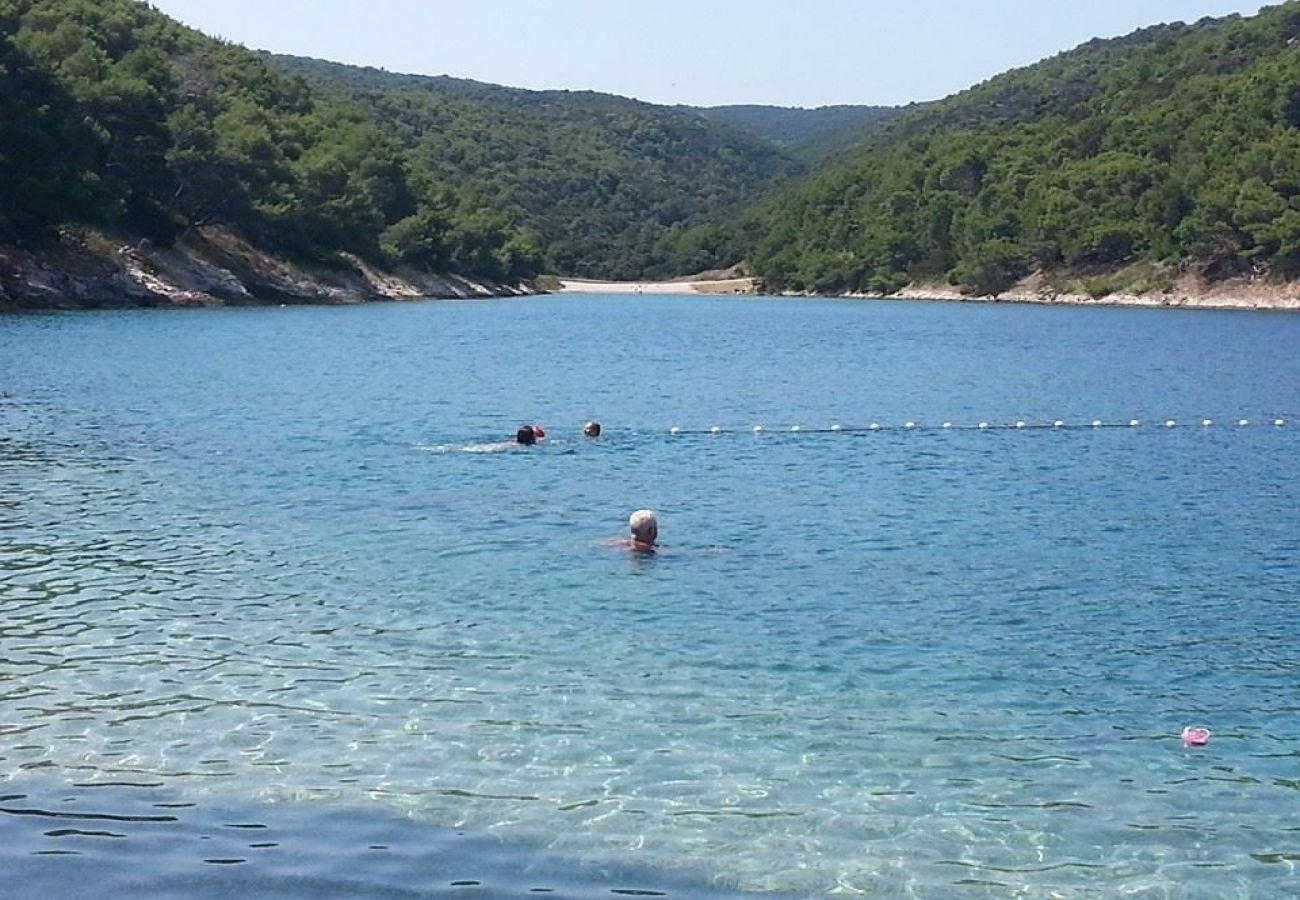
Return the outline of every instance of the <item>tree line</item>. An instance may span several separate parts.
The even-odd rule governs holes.
[[[636,280],[690,273],[713,267],[721,257],[709,224],[722,221],[804,168],[769,140],[716,121],[694,109],[663,107],[611,95],[579,91],[528,91],[451,78],[408,75],[296,57],[272,57],[276,63],[336,96],[367,108],[395,139],[442,182],[474,195],[538,237],[547,271],[579,276]]]
[[[890,292],[912,281],[945,280],[981,295],[1003,291],[1030,272],[1096,274],[1147,264],[1167,273],[1193,271],[1212,279],[1246,275],[1293,279],[1300,274],[1300,3],[1267,8],[1254,18],[1233,17],[1144,29],[1122,39],[1094,41],[1042,63],[1003,75],[946,100],[910,110],[876,130],[850,161],[817,173],[795,189],[759,204],[734,229],[736,240],[770,288],[820,292]]]
[[[819,111],[667,108],[591,92],[533,91],[260,54],[195,32],[136,0],[0,0],[0,241],[33,241],[68,223],[171,242],[204,225],[225,225],[272,251],[325,261],[347,251],[372,262],[510,280],[548,273],[637,280],[687,274],[744,262],[773,289],[830,293],[891,291],[913,281],[945,280],[976,293],[997,293],[1031,272],[1100,276],[1123,271],[1300,278],[1300,1],[1267,8],[1258,15],[1152,27],[1118,39],[1093,41],[1041,63],[1004,74],[946,100],[895,111],[843,107]]]
[[[542,259],[535,234],[514,225],[502,211],[441,180],[428,162],[409,152],[362,108],[323,97],[300,78],[284,73],[243,47],[208,38],[133,0],[0,0],[0,239],[34,241],[59,224],[83,224],[171,243],[197,226],[220,224],[237,230],[269,249],[326,261],[343,250],[377,262],[410,264],[512,281],[535,275]]]
[[[203,35],[134,0],[0,0],[0,240],[34,240],[61,224],[81,224],[170,243],[201,225],[226,225],[271,251],[322,261],[346,251],[369,261],[512,281],[546,271],[606,278],[645,278],[710,266],[723,252],[715,232],[696,230],[800,169],[770,142],[690,112],[589,92],[530,92],[446,78],[430,78],[264,55]]]

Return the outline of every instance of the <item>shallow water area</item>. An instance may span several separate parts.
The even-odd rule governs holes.
[[[497,302],[0,317],[0,763],[13,788],[41,807],[135,814],[155,791],[200,810],[231,810],[228,819],[285,823],[282,843],[321,892],[344,891],[354,864],[369,871],[365,847],[346,823],[396,831],[473,865],[443,867],[413,850],[367,885],[382,891],[616,889],[696,893],[701,885],[806,895],[1288,897],[1300,890],[1300,317],[1248,314],[873,302],[563,296]],[[39,852],[109,838],[49,837],[39,817],[0,814],[7,868],[69,896],[85,875],[74,859]],[[147,848],[127,866],[99,858],[104,877],[249,879],[261,863],[253,852],[156,856]],[[638,506],[656,509],[661,551],[636,556],[607,545]],[[188,847],[206,833],[230,838],[216,811],[175,826]],[[543,422],[549,439],[532,449],[508,441],[520,422]],[[1184,747],[1187,725],[1210,728],[1205,746]],[[597,441],[579,429],[589,417],[604,424]]]
[[[9,900],[51,900],[86,896],[86,886],[93,883],[95,896],[119,896],[146,900],[183,896],[191,900],[237,896],[273,897],[283,900],[337,896],[354,898],[455,897],[563,897],[567,898],[684,897],[730,900],[751,896],[664,871],[584,865],[522,845],[510,845],[491,835],[430,827],[373,807],[355,808],[314,803],[236,804],[229,798],[199,803],[182,798],[155,783],[57,785],[25,778],[0,795],[0,819],[5,819],[4,869]]]

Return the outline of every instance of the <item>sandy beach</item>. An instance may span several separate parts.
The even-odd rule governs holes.
[[[560,278],[560,293],[643,294],[665,295],[694,293],[720,295],[751,294],[756,292],[757,281],[752,278],[737,278],[713,280],[683,280],[664,282],[647,281],[634,282],[603,281]]]

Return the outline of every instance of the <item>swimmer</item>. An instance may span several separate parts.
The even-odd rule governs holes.
[[[640,509],[632,513],[629,519],[629,536],[625,538],[614,538],[601,541],[605,545],[626,548],[640,553],[651,554],[656,553],[658,528],[656,515],[652,510]]]
[[[538,437],[537,430],[534,425],[523,425],[518,428],[516,435],[516,442],[521,445],[530,446],[536,443]]]
[[[658,530],[657,517],[653,511],[646,509],[639,509],[632,513],[629,519],[629,529],[630,535],[626,545],[635,552],[651,553],[655,552]]]
[[[583,432],[585,436],[594,438],[600,436],[601,432],[601,426],[599,422],[593,420],[585,423],[583,427]]]
[[[665,552],[658,542],[658,523],[656,513],[648,509],[639,509],[632,513],[628,521],[629,533],[627,537],[606,539],[601,541],[603,545],[625,548],[639,554],[654,555]],[[683,549],[675,544],[671,551],[675,557],[679,553],[695,556],[713,556],[732,552],[732,547],[714,546]]]

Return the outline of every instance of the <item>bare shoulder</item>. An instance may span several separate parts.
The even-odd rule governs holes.
[[[611,538],[600,541],[603,546],[615,547],[629,550],[636,553],[653,554],[661,549],[660,545],[656,544],[649,544],[629,538]]]

